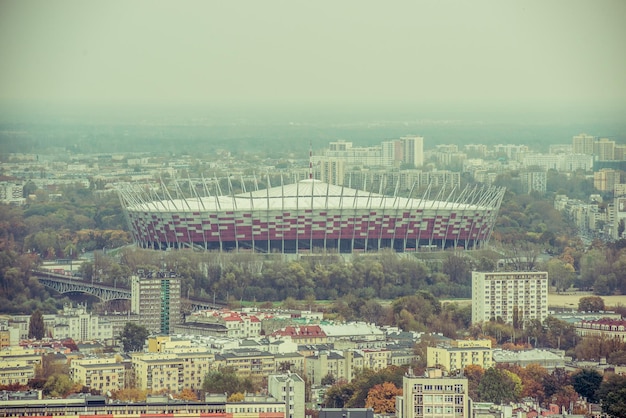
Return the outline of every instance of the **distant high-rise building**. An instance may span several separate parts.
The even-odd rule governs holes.
[[[593,148],[593,152],[597,160],[603,161],[607,161],[614,160],[615,148],[615,141],[606,138],[602,138],[594,142]]]
[[[594,186],[597,190],[602,191],[609,192],[614,190],[615,185],[621,183],[621,179],[620,172],[616,170],[610,169],[602,169],[594,173]]]
[[[500,318],[506,323],[522,322],[536,319],[542,321],[547,317],[548,298],[548,272],[472,272],[472,323],[480,323]]]
[[[400,140],[392,140],[388,141],[383,141],[381,144],[381,165],[387,167],[395,167],[400,165],[404,160],[404,143]]]
[[[543,170],[532,170],[528,170],[520,173],[521,184],[523,192],[528,193],[535,192],[542,193],[546,193],[547,189],[547,172]]]
[[[573,154],[581,154],[594,155],[594,147],[595,137],[588,135],[582,132],[581,134],[574,136],[572,141],[573,149]]]
[[[419,167],[423,166],[424,160],[423,141],[423,137],[419,136],[405,136],[400,139],[403,144],[403,161],[405,164],[409,164],[415,167]]]
[[[414,376],[411,371],[403,377],[403,395],[396,397],[396,418],[403,418],[437,418],[441,417],[460,418],[472,417],[470,409],[470,400],[468,394],[468,382],[467,378],[457,376],[453,377],[444,376],[440,369],[428,369],[424,376]]]
[[[320,175],[319,178],[321,181],[326,183],[340,186],[344,184],[345,163],[343,159],[337,158],[332,158],[322,157],[319,161],[319,171]]]
[[[618,161],[626,161],[626,145],[616,144],[614,148],[614,159]]]
[[[172,328],[172,326],[181,322],[181,284],[179,278],[165,277],[165,273],[157,273],[155,277],[145,277],[133,276],[131,279],[131,309],[132,313],[138,314],[141,322],[149,331],[164,334],[169,334]]]

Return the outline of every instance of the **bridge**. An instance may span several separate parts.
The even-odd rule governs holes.
[[[104,302],[116,300],[131,300],[131,290],[127,288],[107,285],[96,283],[51,272],[37,271],[33,271],[32,276],[38,279],[41,284],[60,293],[84,293],[92,295]],[[219,309],[225,307],[224,303],[217,301],[214,303],[202,300],[181,298],[182,304],[190,307],[191,311],[210,309]]]

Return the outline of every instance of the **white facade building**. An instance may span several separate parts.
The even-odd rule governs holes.
[[[86,306],[80,305],[73,307],[69,305],[65,305],[63,310],[59,312],[55,319],[55,324],[52,331],[52,337],[58,339],[71,338],[75,341],[90,341],[94,340],[101,341],[112,341],[114,337],[112,324],[105,318],[100,317],[87,312]]]
[[[470,409],[470,400],[468,394],[468,379],[460,377],[444,377],[440,369],[429,369],[424,376],[414,376],[410,371],[403,379],[403,396],[396,396],[396,418],[403,418],[464,418],[472,416]]]
[[[542,321],[548,316],[548,272],[472,272],[472,323],[480,323],[500,318],[507,323],[520,322],[536,319]]]
[[[305,384],[303,379],[295,373],[271,375],[268,378],[268,393],[279,401],[285,403],[285,418],[299,418],[305,416]]]

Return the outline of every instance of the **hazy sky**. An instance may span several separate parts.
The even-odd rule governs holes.
[[[580,102],[611,104],[626,109],[626,0],[580,1],[575,0],[507,1],[456,0],[408,1],[272,1],[130,1],[0,0],[0,102],[43,100],[49,102],[143,102],[164,103],[187,102],[259,102],[272,101],[289,103],[374,102],[511,102],[515,103]]]

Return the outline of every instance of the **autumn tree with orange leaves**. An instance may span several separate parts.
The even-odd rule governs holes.
[[[373,409],[374,413],[382,414],[395,412],[396,401],[395,403],[396,396],[402,396],[402,389],[396,387],[392,382],[384,382],[384,383],[376,385],[369,390],[365,406]]]
[[[173,396],[177,399],[188,401],[196,401],[198,400],[197,395],[195,391],[189,388],[184,388],[181,392]]]

